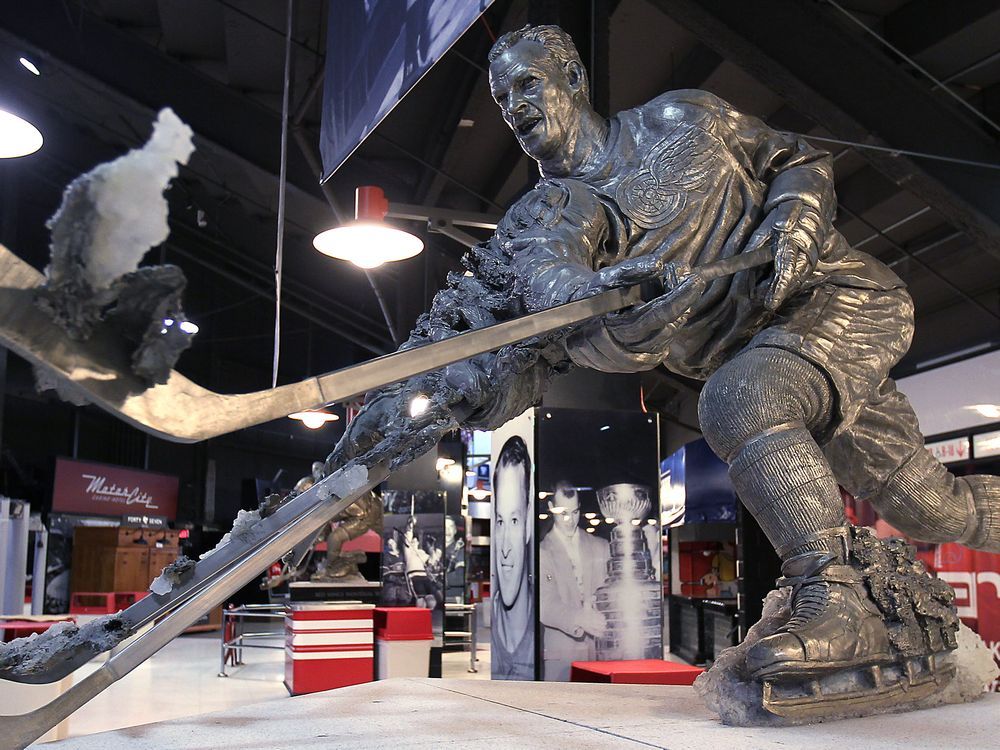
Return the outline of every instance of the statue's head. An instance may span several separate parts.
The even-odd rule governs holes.
[[[538,161],[555,158],[562,150],[568,148],[581,114],[589,106],[589,90],[586,72],[571,38],[557,26],[527,26],[519,30],[505,34],[495,43],[489,53],[491,92],[505,120],[526,153]]]

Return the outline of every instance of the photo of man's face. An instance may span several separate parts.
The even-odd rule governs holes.
[[[526,552],[529,536],[528,524],[532,521],[527,516],[527,499],[526,467],[519,462],[499,466],[495,476],[494,497],[494,538],[497,582],[501,601],[508,608],[512,607],[519,597],[525,576]]]
[[[579,497],[576,490],[560,488],[549,502],[549,506],[554,520],[554,528],[567,537],[572,536],[577,530],[580,517]]]

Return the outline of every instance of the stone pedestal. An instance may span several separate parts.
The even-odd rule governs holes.
[[[653,747],[675,750],[721,748],[801,750],[936,750],[948,748],[994,748],[1000,733],[1000,694],[991,694],[976,703],[946,706],[923,711],[789,728],[735,728],[722,725],[707,711],[691,687],[487,681],[398,678],[320,693],[278,700],[225,711],[66,740],[44,746],[53,750],[132,750],[139,748],[246,750],[253,748],[340,747],[371,750],[425,749],[447,747],[490,750],[507,747],[550,749],[560,747],[591,749]]]

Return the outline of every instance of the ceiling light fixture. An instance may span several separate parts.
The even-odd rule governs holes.
[[[43,138],[39,130],[29,122],[7,111],[0,109],[0,158],[15,158],[31,154],[40,149],[43,143]]]
[[[313,430],[318,429],[323,426],[328,422],[339,420],[339,415],[327,412],[323,410],[307,410],[288,414],[289,418],[300,421],[308,428]]]
[[[418,255],[423,250],[423,241],[408,232],[393,228],[383,222],[390,207],[381,188],[372,186],[357,187],[356,193],[355,222],[319,233],[313,240],[314,247],[320,252],[332,257],[349,261],[364,269],[372,269],[385,263],[398,261]]]
[[[993,419],[1000,419],[1000,405],[996,404],[974,404],[976,405],[965,406],[964,409],[973,411],[986,418]]]
[[[40,76],[40,71],[36,65],[30,60],[22,56],[23,57],[19,57],[19,61],[22,66],[30,72],[36,76]]]
[[[441,481],[448,484],[460,484],[462,480],[462,470],[460,465],[456,464],[452,464],[444,467],[438,472]]]

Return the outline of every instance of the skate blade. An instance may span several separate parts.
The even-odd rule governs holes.
[[[846,674],[842,672],[792,683],[770,679],[763,680],[763,707],[772,714],[791,719],[817,719],[840,717],[850,713],[852,708],[863,709],[864,713],[872,713],[880,709],[896,707],[910,707],[947,685],[955,675],[954,665],[938,667],[933,655],[886,666],[872,666]],[[853,685],[860,682],[868,683],[860,687]]]

